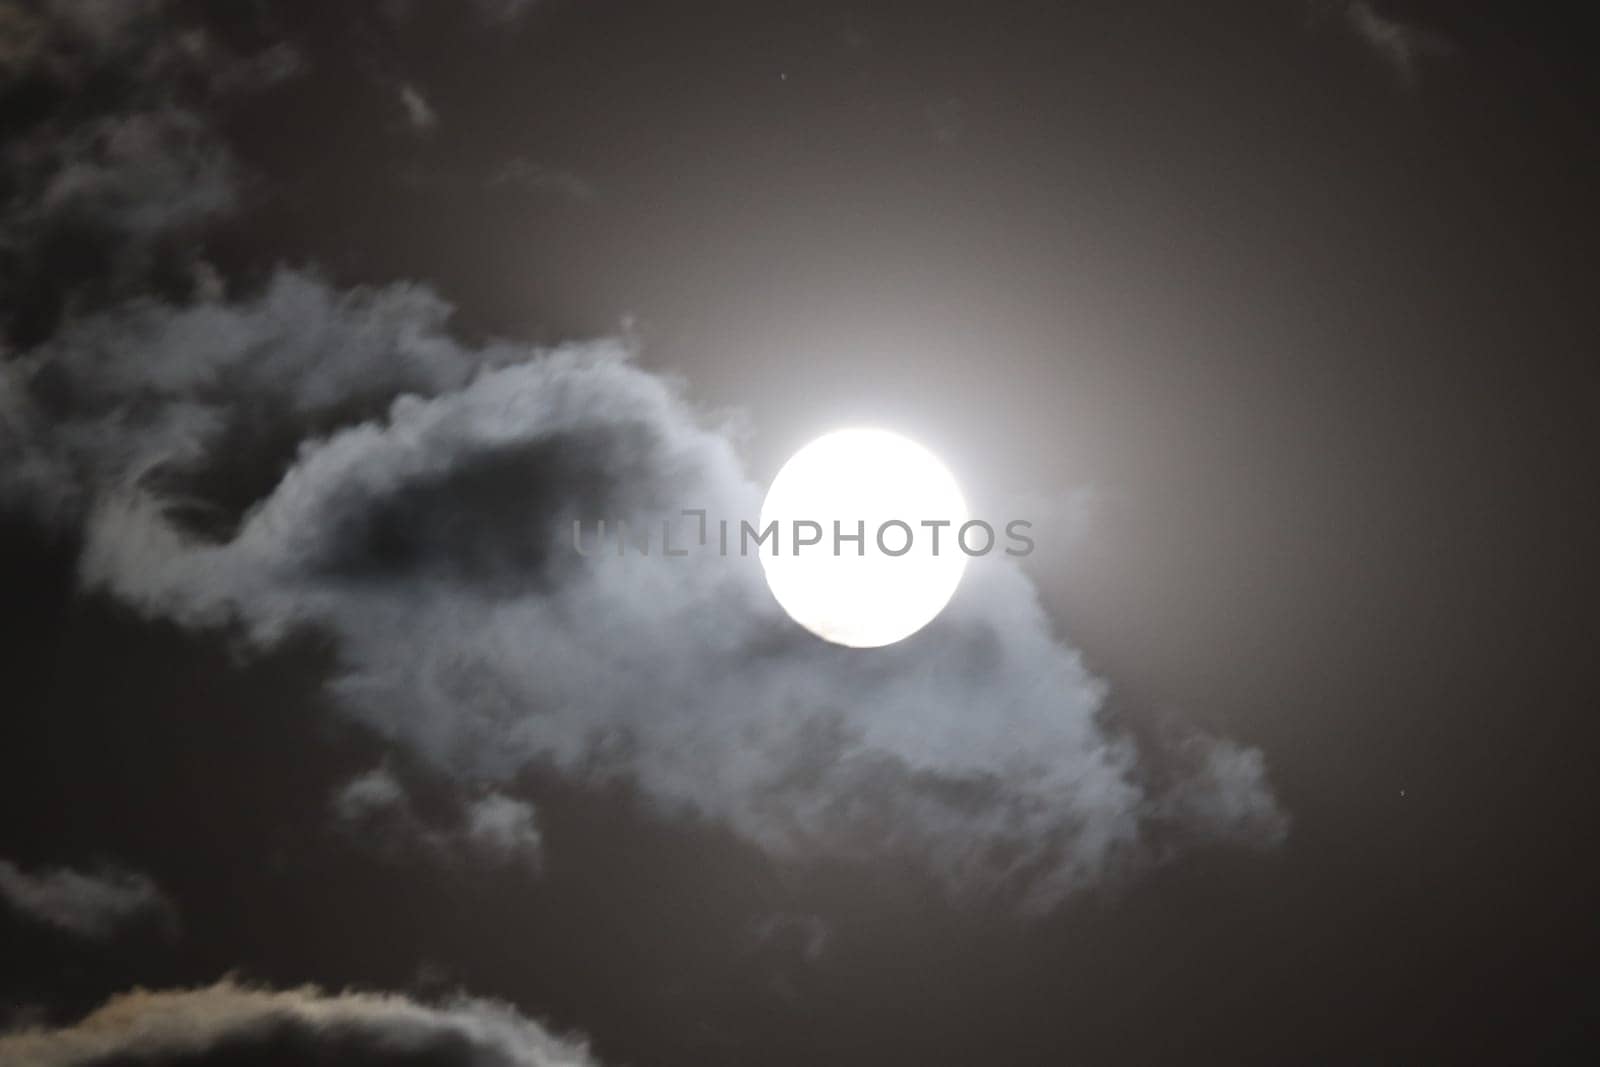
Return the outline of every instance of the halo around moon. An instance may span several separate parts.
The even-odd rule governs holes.
[[[937,617],[954,594],[966,566],[966,555],[957,544],[957,532],[969,516],[966,503],[953,476],[933,453],[903,436],[879,429],[845,429],[826,434],[803,447],[784,464],[768,490],[759,519],[763,531],[774,521],[778,524],[778,552],[760,552],[766,579],[777,602],[794,621],[824,640],[856,648],[880,647],[906,639]],[[798,545],[797,524],[806,524],[807,537],[821,535],[816,544]]]

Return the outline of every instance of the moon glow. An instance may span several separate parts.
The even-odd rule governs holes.
[[[829,433],[805,445],[784,464],[769,489],[759,517],[762,530],[775,520],[779,529],[778,552],[759,554],[767,582],[776,600],[792,619],[817,636],[834,643],[857,648],[881,647],[905,639],[932,621],[950,601],[965,570],[966,556],[957,544],[957,532],[969,517],[966,503],[953,476],[933,453],[896,433],[876,429],[846,429]],[[815,544],[800,544],[797,523],[819,538]]]

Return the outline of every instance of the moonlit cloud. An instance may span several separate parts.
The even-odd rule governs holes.
[[[205,988],[122,993],[74,1025],[53,1029],[31,1028],[0,1037],[0,1067],[79,1067],[106,1062],[221,1064],[247,1058],[254,1062],[336,1062],[347,1065],[424,1062],[455,1067],[592,1067],[596,1062],[581,1039],[559,1036],[504,1003],[461,997],[431,1006],[399,995],[362,992],[324,993],[312,987],[278,991],[252,988],[226,980]]]
[[[75,334],[98,345],[92,359],[70,337],[41,354],[69,382],[76,364],[98,368],[81,383],[86,399],[124,388],[146,397],[142,428],[91,416],[26,441],[41,466],[64,450],[56,468],[94,471],[74,495],[84,502],[83,580],[153,615],[204,628],[241,623],[263,648],[306,625],[340,635],[346,665],[331,686],[347,711],[447,769],[495,781],[537,761],[588,781],[630,780],[663,809],[720,819],[753,843],[789,859],[905,853],[921,860],[959,892],[1012,887],[1042,907],[1142,851],[1144,831],[1178,818],[1203,836],[1273,841],[1284,826],[1254,760],[1220,758],[1203,789],[1224,788],[1243,805],[1174,804],[1153,790],[1133,741],[1101,723],[1104,686],[1054,637],[1029,581],[1004,563],[975,564],[948,615],[923,638],[869,657],[844,655],[793,630],[775,610],[753,559],[579,557],[565,540],[573,518],[601,513],[646,522],[692,504],[730,517],[753,514],[760,489],[744,475],[731,439],[696,414],[677,387],[630,364],[620,346],[605,342],[547,352],[463,349],[434,331],[442,317],[435,298],[405,288],[341,297],[304,278],[279,279],[313,315],[274,315],[278,294],[242,307],[140,310],[146,329],[88,321]],[[187,527],[172,506],[208,465],[238,461],[215,451],[239,419],[338,411],[340,390],[397,379],[422,390],[398,398],[378,417],[300,442],[294,461],[227,538],[208,538]],[[210,384],[226,372],[235,406],[209,404]],[[377,339],[379,344],[329,344],[339,336]]]

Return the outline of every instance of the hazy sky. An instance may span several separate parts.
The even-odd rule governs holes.
[[[1594,836],[1596,519],[1595,102],[1583,33],[1503,3],[625,4],[554,0],[227,5],[0,2],[0,649],[0,1063],[738,1064],[1583,1062],[1600,1042]],[[565,549],[573,517],[653,518],[688,505],[750,515],[783,458],[819,432],[856,423],[902,430],[944,458],[981,514],[1033,520],[1040,549],[1023,561],[976,560],[947,613],[904,644],[866,653],[823,645],[781,615],[751,559],[582,558]]]

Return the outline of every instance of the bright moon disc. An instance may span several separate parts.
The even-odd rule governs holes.
[[[764,547],[759,554],[771,592],[789,616],[812,633],[831,642],[857,648],[880,647],[905,639],[936,618],[955,592],[967,562],[956,535],[969,516],[959,486],[937,457],[916,443],[891,432],[873,429],[846,429],[829,433],[804,446],[782,467],[768,491],[759,517],[762,531],[774,520],[778,525],[778,552]],[[797,543],[821,535],[816,544]]]

